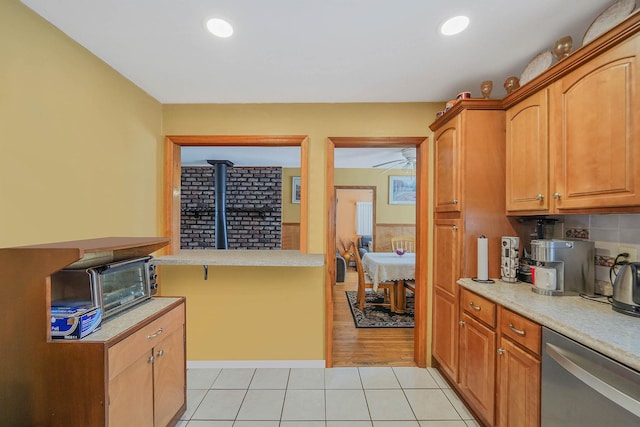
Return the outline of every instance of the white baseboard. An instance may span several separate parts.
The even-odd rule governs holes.
[[[212,360],[210,361],[187,361],[187,369],[212,368],[324,368],[326,364],[325,360],[234,360],[224,361]]]

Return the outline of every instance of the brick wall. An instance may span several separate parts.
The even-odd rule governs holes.
[[[281,225],[282,169],[278,167],[228,167],[227,172],[226,212],[229,249],[280,249],[282,229]],[[181,229],[180,246],[184,249],[208,249],[215,248],[215,228],[214,167],[183,167],[181,174]]]

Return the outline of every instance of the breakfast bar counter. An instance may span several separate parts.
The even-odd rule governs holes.
[[[304,254],[297,250],[224,250],[204,249],[202,250],[182,250],[173,255],[167,255],[155,257],[152,262],[158,265],[190,265],[223,266],[250,266],[273,267],[318,267],[324,265],[324,254]]]
[[[537,294],[531,291],[531,285],[526,283],[509,283],[496,279],[494,284],[479,283],[465,277],[456,282],[461,286],[557,332],[562,334],[640,372],[640,318],[630,316],[614,312],[609,304],[605,304],[577,296],[546,296]],[[597,300],[606,302],[605,297]]]

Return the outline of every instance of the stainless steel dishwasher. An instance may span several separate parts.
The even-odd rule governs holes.
[[[547,328],[543,328],[542,341],[542,384],[541,411],[542,427],[636,427],[640,426],[640,373],[633,370],[591,349]]]

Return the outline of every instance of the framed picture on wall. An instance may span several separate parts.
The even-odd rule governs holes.
[[[297,204],[301,203],[300,202],[300,191],[301,193],[300,184],[300,177],[298,176],[293,176],[292,179],[292,203]]]
[[[389,204],[415,204],[416,200],[416,176],[389,176]]]

